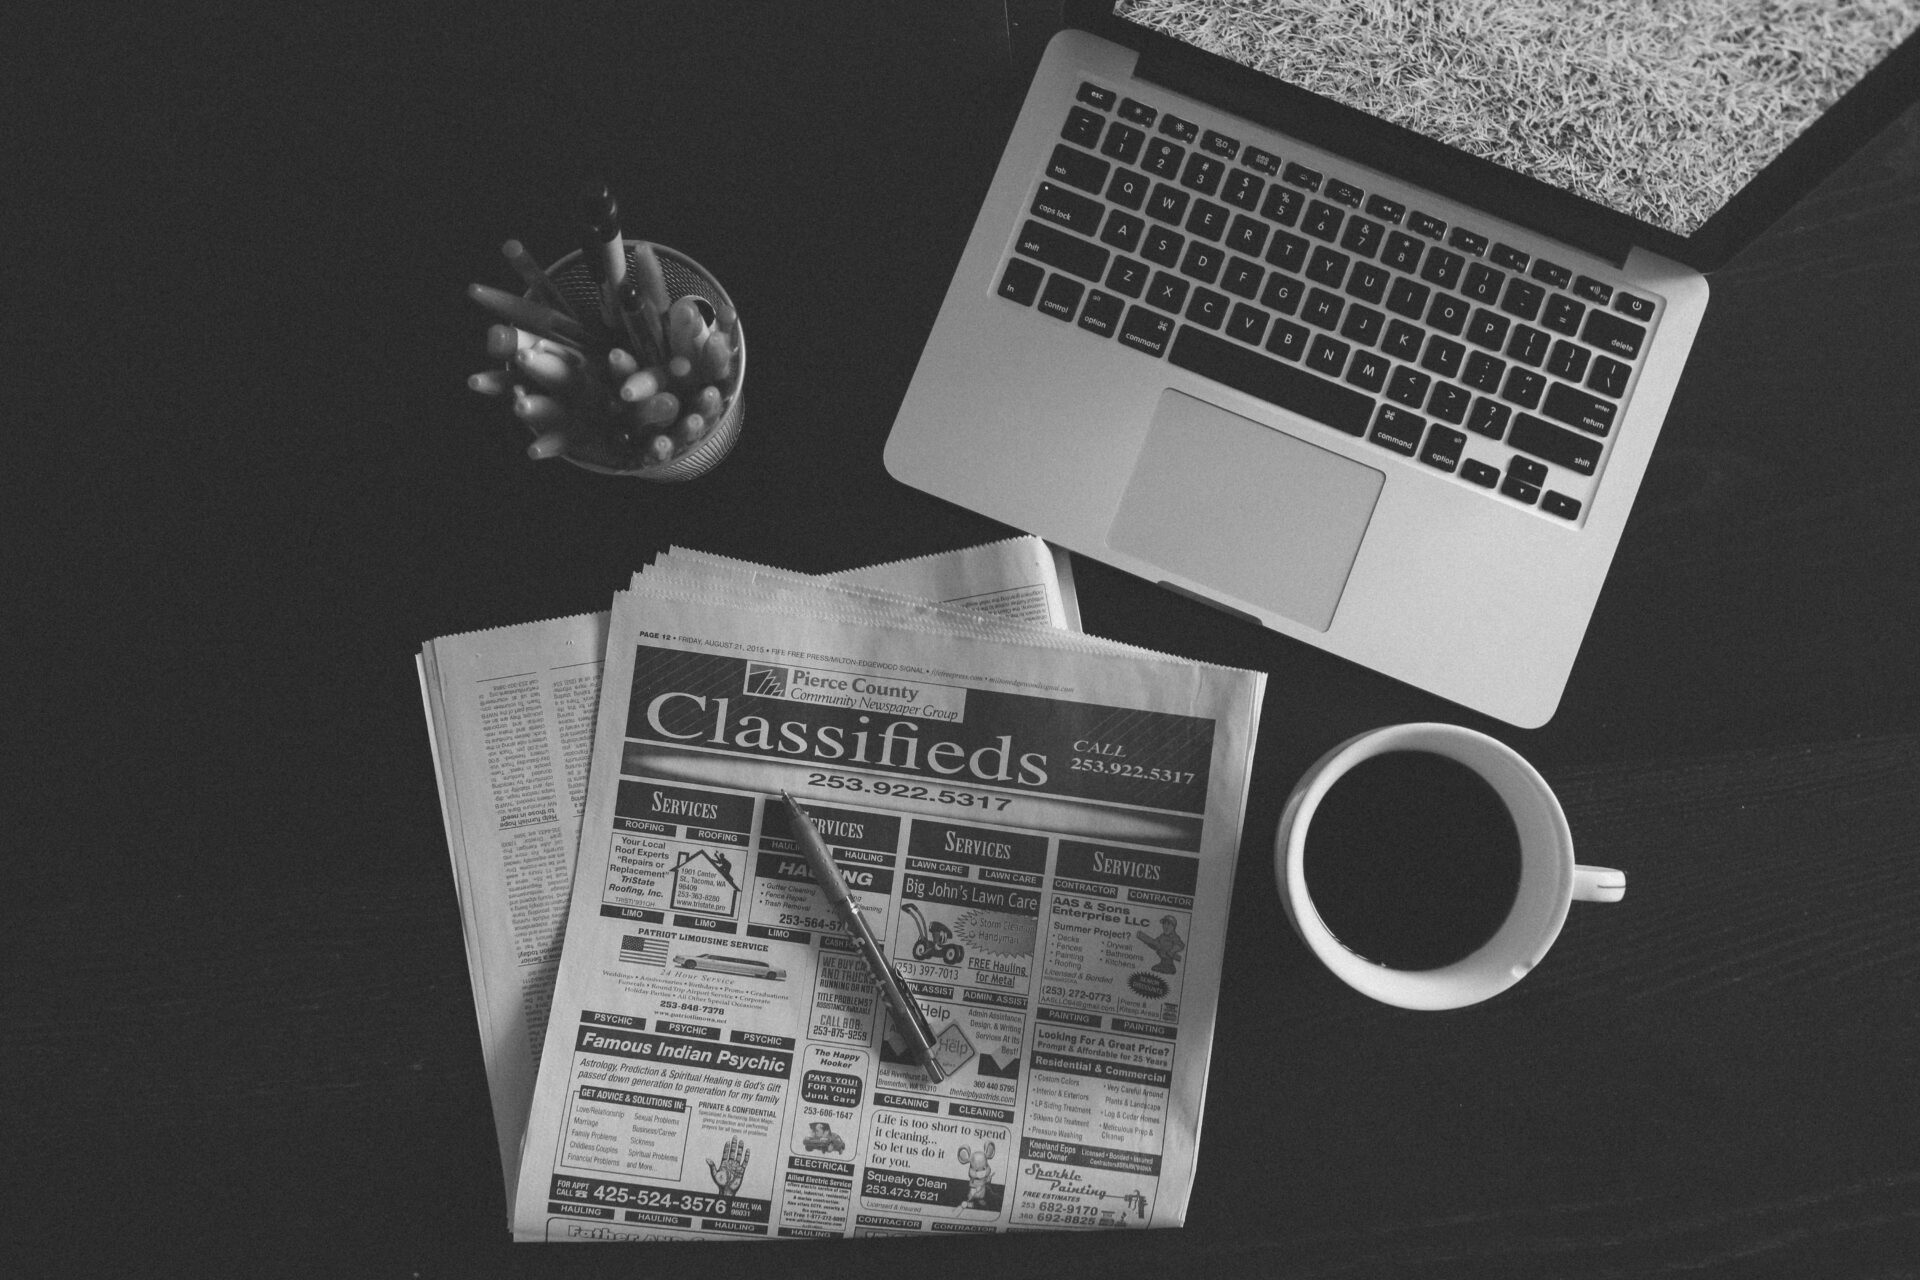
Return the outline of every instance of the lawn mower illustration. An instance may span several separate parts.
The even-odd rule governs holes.
[[[913,959],[923,961],[936,959],[945,964],[958,966],[965,957],[965,947],[954,940],[951,929],[943,923],[936,921],[930,923],[915,903],[903,903],[901,910],[914,921],[920,937],[912,944]]]

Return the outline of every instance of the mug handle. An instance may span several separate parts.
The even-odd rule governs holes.
[[[1626,878],[1624,872],[1614,869],[1594,866],[1576,865],[1574,869],[1574,880],[1571,896],[1573,900],[1609,903],[1621,901],[1625,894]]]

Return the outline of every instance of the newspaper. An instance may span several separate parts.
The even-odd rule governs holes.
[[[608,615],[604,611],[436,639],[424,646],[417,659],[509,1205],[562,941],[597,708]],[[1078,629],[1078,607],[1066,555],[1035,537],[1017,538],[828,576],[832,584],[936,601],[1006,619]],[[710,566],[712,559],[681,551],[678,558]],[[659,563],[676,560],[671,549]]]
[[[766,1239],[1180,1225],[1191,1191],[1234,867],[1264,679],[842,581],[824,582],[677,550],[615,599],[565,938],[514,1195],[512,1230],[519,1240]],[[934,1026],[948,1078],[938,1085],[892,1042],[874,980],[819,892],[772,798],[784,787],[807,804],[855,898]]]

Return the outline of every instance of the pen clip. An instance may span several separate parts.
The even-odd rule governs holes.
[[[908,984],[893,961],[883,958],[889,977],[903,998],[905,1009],[911,1016],[921,1037],[931,1044],[935,1038],[931,1024],[915,993]]]
[[[884,997],[882,1002],[895,1024],[904,1021],[909,1025],[897,1029],[905,1045],[886,1037],[896,1052],[909,1052],[936,1085],[946,1077],[934,1057],[935,1036],[929,1019],[893,962],[883,953],[878,938],[858,914],[858,908],[838,876],[818,829],[793,795],[782,787],[780,794],[795,825],[794,838],[801,844],[814,875],[838,913],[843,913],[843,925],[859,942],[859,949]]]

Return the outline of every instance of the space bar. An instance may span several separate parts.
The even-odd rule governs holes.
[[[1374,408],[1372,397],[1187,325],[1182,325],[1167,357],[1172,364],[1351,435],[1363,435]]]

